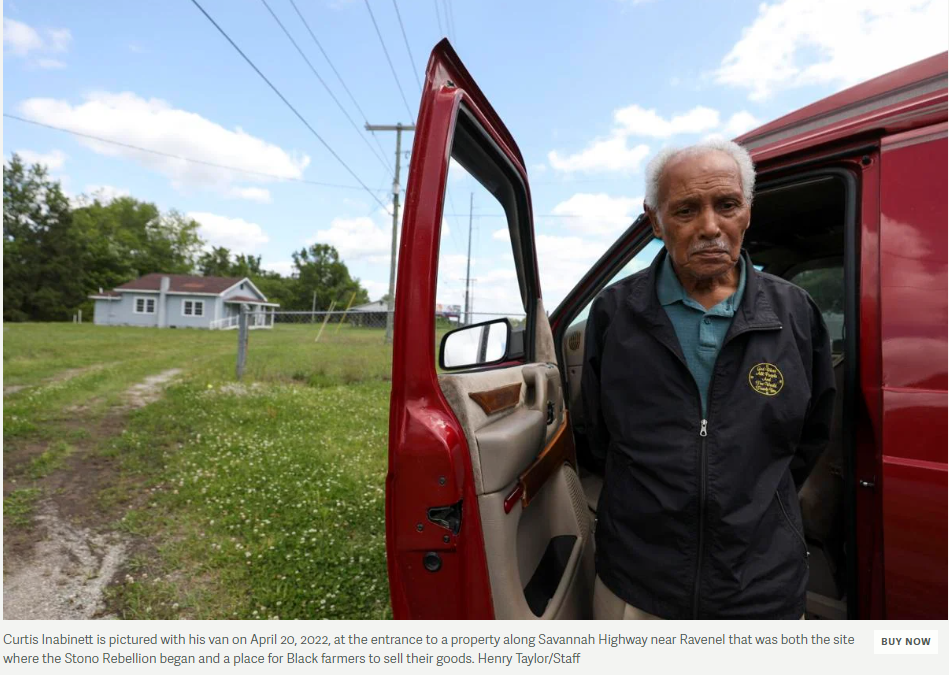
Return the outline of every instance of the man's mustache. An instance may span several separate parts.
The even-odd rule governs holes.
[[[724,253],[728,253],[729,251],[726,241],[720,239],[702,243],[689,249],[688,254],[691,255],[708,251],[714,251]]]

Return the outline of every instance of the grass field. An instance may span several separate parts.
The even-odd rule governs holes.
[[[246,374],[241,384],[234,381],[236,335],[234,331],[163,330],[64,324],[6,324],[4,330],[4,518],[6,567],[28,558],[34,509],[48,499],[68,516],[98,530],[118,531],[130,545],[121,571],[107,590],[108,612],[122,618],[378,618],[390,616],[384,546],[384,483],[391,356],[378,329],[329,328],[317,345],[314,326],[285,326],[251,332]],[[147,378],[179,368],[162,392],[131,395]]]

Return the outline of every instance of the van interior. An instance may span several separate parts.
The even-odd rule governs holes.
[[[843,172],[816,173],[760,186],[753,205],[751,223],[744,244],[757,268],[791,281],[808,291],[820,308],[831,335],[837,390],[830,442],[798,494],[808,546],[810,574],[807,603],[807,618],[843,619],[847,617],[847,590],[851,583],[847,556],[852,556],[852,547],[848,545],[849,520],[853,507],[845,490],[853,433],[845,419],[846,399],[854,394],[847,390],[849,368],[855,374],[856,363],[849,363],[844,354],[856,355],[856,350],[848,350],[844,326],[846,299],[845,248],[852,218],[847,199],[853,199],[853,187]],[[594,516],[602,482],[602,470],[591,457],[585,436],[580,384],[584,348],[585,312],[580,312],[558,337],[560,361],[565,382],[565,393],[574,431],[580,480],[588,508]],[[618,270],[643,246],[639,246],[615,266]],[[613,276],[610,283],[625,275],[622,271]]]

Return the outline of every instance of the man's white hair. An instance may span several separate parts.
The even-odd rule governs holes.
[[[659,209],[659,198],[660,182],[665,168],[672,159],[684,156],[702,155],[710,151],[721,151],[732,157],[738,166],[744,198],[750,206],[753,200],[755,181],[755,168],[750,155],[743,147],[729,140],[714,138],[683,148],[668,147],[661,150],[656,156],[651,159],[646,168],[646,186],[644,202],[647,206],[653,209]]]

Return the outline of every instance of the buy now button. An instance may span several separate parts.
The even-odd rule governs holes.
[[[874,654],[881,654],[908,655],[915,654],[938,654],[938,630],[874,630]]]

